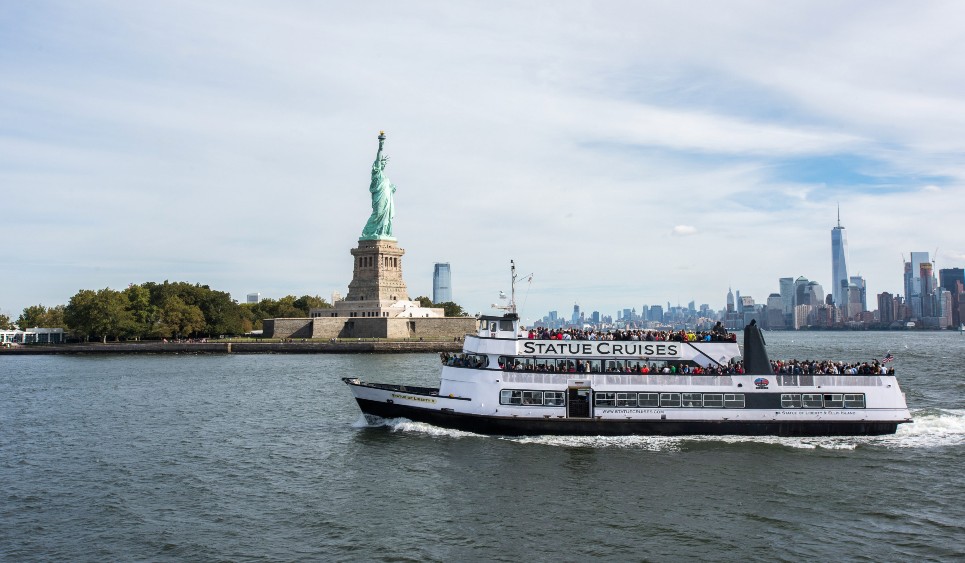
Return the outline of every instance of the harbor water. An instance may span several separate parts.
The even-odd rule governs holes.
[[[965,338],[952,331],[923,333],[766,333],[771,358],[870,360],[891,353],[915,423],[902,425],[894,436],[817,438],[729,437],[508,438],[471,435],[395,419],[377,427],[366,426],[341,376],[358,376],[365,380],[436,386],[440,360],[433,354],[365,355],[165,355],[89,357],[52,356],[0,357],[0,560],[303,561],[664,561],[687,560],[740,561],[951,561],[965,558]]]

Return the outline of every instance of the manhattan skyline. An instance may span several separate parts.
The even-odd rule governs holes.
[[[509,259],[534,280],[517,297],[530,317],[579,302],[609,315],[631,304],[706,303],[719,310],[729,286],[763,303],[782,277],[804,275],[832,291],[828,236],[839,203],[848,235],[848,274],[866,279],[868,295],[903,292],[902,254],[929,251],[936,270],[965,265],[965,247],[957,227],[965,213],[965,165],[959,131],[965,123],[965,49],[958,29],[965,7],[940,3],[687,4],[619,3],[595,6],[572,2],[498,7],[483,3],[338,6],[220,2],[158,5],[38,2],[0,8],[0,124],[0,205],[9,237],[0,248],[0,311],[16,318],[25,306],[65,304],[76,291],[166,280],[206,284],[243,301],[249,291],[265,296],[346,294],[353,248],[365,223],[372,134],[384,129],[391,138],[392,182],[397,184],[395,234],[405,254],[411,296],[431,295],[434,263],[451,263],[453,299],[468,311],[485,313],[508,284]]]

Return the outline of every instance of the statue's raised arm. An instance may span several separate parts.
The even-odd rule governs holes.
[[[379,140],[379,147],[372,167],[370,189],[372,204],[372,212],[363,230],[361,240],[394,239],[392,232],[392,222],[394,218],[394,193],[396,188],[383,173],[389,157],[383,155],[383,145],[386,137],[384,131],[380,131]]]

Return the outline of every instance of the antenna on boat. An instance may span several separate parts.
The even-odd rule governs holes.
[[[509,305],[501,306],[493,304],[494,308],[507,311],[512,314],[517,314],[516,299],[515,299],[517,275],[514,260],[511,260],[511,285],[510,300]],[[527,277],[531,279],[533,274],[529,274]],[[501,297],[505,296],[500,291]]]
[[[509,313],[516,313],[515,288],[516,280],[517,278],[515,265],[514,260],[511,260],[511,298],[509,308]]]

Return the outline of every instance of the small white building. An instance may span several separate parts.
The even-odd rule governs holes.
[[[52,343],[59,344],[65,342],[65,332],[63,328],[44,328],[34,327],[25,331],[17,330],[6,330],[0,331],[0,344],[43,344]]]

